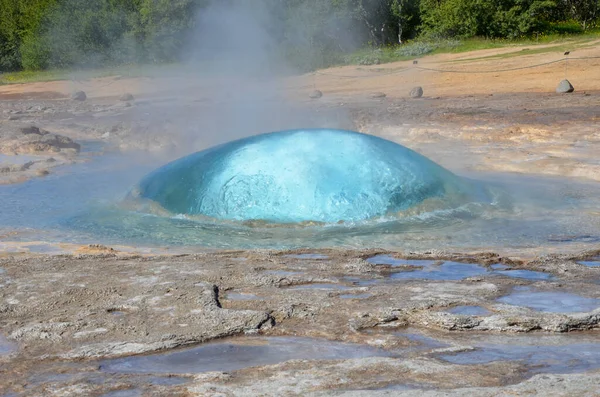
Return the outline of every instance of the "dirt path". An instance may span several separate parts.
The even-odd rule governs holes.
[[[332,68],[305,75],[293,77],[281,82],[280,87],[288,90],[291,96],[305,98],[308,91],[317,88],[330,95],[366,95],[380,91],[391,97],[405,97],[413,86],[422,85],[427,96],[458,96],[503,93],[554,92],[559,81],[565,77],[565,62],[556,62],[563,58],[563,50],[568,44],[549,44],[545,45],[522,46],[427,56],[420,59],[418,65],[413,65],[412,60],[373,66],[348,66]],[[66,98],[72,91],[83,90],[92,98],[121,96],[125,91],[137,95],[148,95],[155,94],[173,87],[197,90],[201,87],[220,85],[213,80],[192,79],[188,76],[171,76],[167,79],[155,79],[150,77],[128,78],[114,76],[83,81],[73,80],[19,84],[0,86],[0,99],[10,100],[25,99],[51,99]],[[589,42],[574,42],[566,75],[578,91],[600,90],[600,40]],[[517,70],[493,73],[489,71],[524,68]],[[432,71],[423,69],[449,70],[453,73]],[[527,52],[548,51],[528,55]],[[599,57],[594,59],[574,59],[587,57]],[[547,65],[530,68],[526,67],[545,64]]]

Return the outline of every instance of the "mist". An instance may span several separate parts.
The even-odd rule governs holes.
[[[182,54],[182,63],[171,70],[167,70],[160,76],[170,82],[169,90],[178,92],[180,98],[186,97],[194,103],[186,112],[178,112],[177,120],[185,150],[195,151],[217,144],[257,134],[279,130],[319,127],[346,128],[350,126],[349,118],[340,115],[340,111],[336,109],[334,115],[309,100],[297,100],[297,87],[290,87],[285,78],[300,72],[290,64],[281,45],[282,37],[288,23],[299,43],[308,43],[308,32],[303,26],[310,22],[302,19],[285,20],[277,8],[272,7],[273,2],[261,0],[251,2],[234,1],[213,1],[196,15],[194,28],[187,38]],[[302,47],[307,54],[311,54],[310,47]]]

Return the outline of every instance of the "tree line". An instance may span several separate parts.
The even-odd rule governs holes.
[[[407,40],[419,37],[428,39],[481,37],[511,39],[560,30],[573,33],[596,27],[600,16],[600,0],[92,0],[0,0],[0,71],[77,67],[94,67],[135,63],[155,63],[180,61],[199,34],[210,34],[201,29],[208,19],[199,17],[219,3],[219,12],[212,13],[212,23],[233,24],[240,29],[239,40],[243,42],[245,23],[260,14],[257,23],[274,39],[269,45],[282,54],[293,64],[303,69],[322,66],[331,61],[334,54],[344,54],[365,46],[399,45]],[[243,3],[246,11],[260,9],[260,13],[247,17],[243,11],[235,18],[226,18],[228,9],[234,10]],[[219,31],[233,26],[219,26]],[[217,36],[214,43],[221,43]]]

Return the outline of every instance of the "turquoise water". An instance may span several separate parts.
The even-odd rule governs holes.
[[[132,197],[148,200],[174,215],[197,215],[215,219],[239,221],[264,221],[277,224],[312,222],[331,224],[339,222],[358,222],[380,217],[394,217],[396,213],[436,199],[432,205],[436,210],[452,208],[473,200],[489,200],[484,191],[408,148],[374,136],[347,131],[326,129],[285,131],[255,136],[232,142],[184,157],[158,169],[143,179],[132,193]]]
[[[285,224],[212,218],[205,216],[172,213],[138,200],[126,199],[134,187],[163,162],[144,156],[109,154],[99,156],[84,153],[89,162],[55,169],[50,176],[15,185],[0,186],[0,232],[19,231],[7,237],[11,241],[34,241],[117,244],[144,246],[175,246],[194,249],[215,248],[311,248],[334,247],[354,248],[377,247],[391,249],[472,249],[559,247],[596,245],[600,240],[600,220],[592,215],[600,206],[600,185],[561,179],[498,174],[476,175],[457,175],[424,161],[430,167],[438,172],[434,184],[436,193],[415,201],[408,208],[380,206],[378,211],[370,212],[371,205],[354,220],[331,223],[326,222]],[[360,201],[349,201],[342,214],[349,208],[360,208]],[[378,214],[364,220],[371,213]],[[448,177],[449,183],[439,175]]]

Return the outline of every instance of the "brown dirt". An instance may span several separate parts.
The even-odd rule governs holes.
[[[299,86],[303,97],[316,86],[326,94],[347,95],[367,95],[373,92],[383,91],[390,97],[406,97],[413,85],[423,86],[426,96],[458,96],[497,93],[554,92],[558,82],[565,77],[565,62],[527,69],[507,72],[474,74],[452,73],[441,73],[415,69],[411,60],[372,66],[350,66],[338,67],[287,79],[282,84],[294,96]],[[30,83],[0,86],[0,99],[55,99],[64,98],[74,91],[83,90],[91,97],[117,97],[128,91],[135,96],[142,94],[153,94],[164,91],[170,84],[166,82],[156,81],[151,77],[129,78],[115,76],[82,81],[74,80]],[[460,71],[488,71],[523,67],[551,62],[564,58],[562,49],[551,50],[555,45],[531,45],[451,54],[442,54],[420,58],[418,67]],[[600,59],[577,60],[571,59],[568,68],[568,77],[578,91],[600,91],[600,81],[597,77]],[[600,40],[578,45],[574,43],[570,57],[600,57]],[[492,57],[543,49],[550,49],[545,53],[502,58]],[[215,85],[212,81],[197,81],[187,87],[196,90],[198,85]]]

